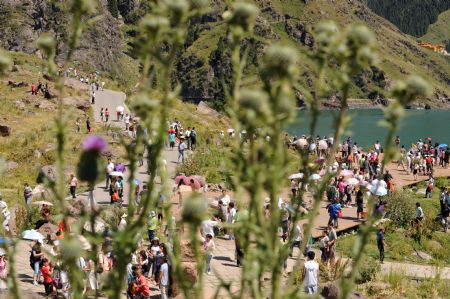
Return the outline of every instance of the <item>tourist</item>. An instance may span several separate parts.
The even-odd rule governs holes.
[[[338,220],[339,214],[341,210],[341,205],[335,200],[333,203],[328,206],[329,219],[328,224],[328,225],[332,225],[333,227],[338,228]]]
[[[34,271],[33,278],[33,283],[36,287],[38,285],[40,270],[40,264],[43,257],[42,246],[43,240],[39,239],[35,243],[31,249],[30,261],[30,265]]]
[[[169,145],[171,150],[173,150],[175,145],[175,133],[174,131],[170,133],[169,134]]]
[[[125,127],[125,131],[128,131],[129,130],[130,122],[130,117],[127,113],[124,118]]]
[[[144,275],[143,276],[142,269],[139,267],[137,267],[135,273],[136,273],[137,281],[138,292],[136,293],[138,294],[140,299],[149,299],[150,297],[150,291],[149,286],[147,280]]]
[[[219,223],[218,224],[217,217],[216,219],[213,215],[212,219],[203,220],[201,223],[200,230],[200,232],[203,238],[207,238],[206,237],[208,234],[212,236],[213,238],[215,235],[215,229]]]
[[[196,148],[196,144],[197,140],[196,141],[197,133],[195,129],[195,128],[194,126],[190,132],[190,137],[189,135],[191,145],[190,149],[193,150]]]
[[[327,230],[326,229],[322,231],[322,237],[320,240],[321,259],[322,262],[325,263],[328,261],[328,256],[329,256],[328,252],[329,244],[329,239]]]
[[[281,205],[280,214],[280,225],[282,229],[283,238],[283,242],[287,237],[289,227],[289,223],[290,215],[289,211],[286,206],[286,204],[284,201]]]
[[[88,117],[87,116],[86,123],[87,134],[91,133],[91,127],[90,118]]]
[[[414,220],[417,225],[420,225],[422,222],[425,216],[422,208],[420,203],[418,202],[416,202],[416,203],[415,219]]]
[[[293,253],[293,249],[296,245],[300,250],[301,246],[302,236],[302,232],[299,222],[293,229],[293,234],[292,241],[290,245],[289,256],[292,257]]]
[[[3,291],[8,289],[7,284],[8,272],[8,268],[7,261],[5,253],[2,253],[0,257],[0,293],[4,292]]]
[[[236,215],[237,211],[235,207],[235,203],[234,202],[230,202],[228,206],[227,217],[227,223],[229,227],[227,227],[227,233],[230,241],[235,239],[233,231],[231,227],[235,222],[236,220]]]
[[[364,217],[362,217],[363,211],[363,204],[364,206],[363,195],[362,188],[361,185],[358,189],[358,190],[356,193],[356,197],[357,215],[357,221],[358,221]]]
[[[158,222],[155,211],[151,211],[149,214],[148,233],[149,241],[152,242],[155,237],[155,233],[157,229]]]
[[[215,248],[215,244],[213,240],[213,236],[210,234],[206,234],[206,239],[203,244],[203,248],[205,252],[206,256],[206,262],[205,273],[209,275],[211,272],[211,262]]]
[[[109,112],[108,108],[105,108],[105,113],[104,111],[105,118],[105,122],[108,122],[109,120],[110,113]]]
[[[78,181],[74,174],[73,173],[71,174],[70,175],[69,185],[70,189],[70,193],[72,197],[72,199],[76,199],[76,190],[78,185]]]
[[[184,133],[187,140],[187,149],[190,150],[191,150],[192,146],[191,139],[190,133],[191,135],[191,130],[189,126],[186,131]]]
[[[28,207],[31,203],[32,197],[33,193],[32,195],[33,190],[32,189],[27,182],[26,184],[25,182],[24,187],[24,196],[25,202],[27,206]]]
[[[159,282],[161,295],[161,299],[168,299],[169,297],[169,285],[170,281],[169,276],[169,266],[167,262],[167,258],[163,256],[162,260],[162,264],[160,270],[160,274],[158,279],[157,282]]]
[[[91,104],[95,104],[95,96],[96,98],[95,92],[92,92],[91,103]]]
[[[124,231],[127,225],[127,220],[126,222],[127,214],[123,214],[121,217],[121,219],[118,225],[118,231]]]
[[[40,271],[43,277],[43,284],[45,289],[45,293],[47,297],[53,294],[56,290],[53,283],[52,273],[53,269],[52,265],[49,263],[48,259],[44,259]]]
[[[102,123],[104,120],[104,108],[102,107],[100,111],[100,117]]]
[[[331,264],[334,265],[336,248],[337,236],[337,234],[335,230],[332,225],[328,225],[328,239],[329,237],[328,244],[328,251],[329,257],[328,255]]]
[[[76,131],[78,134],[81,130],[81,120],[78,116],[76,120],[76,121],[75,125],[76,123]]]
[[[223,204],[222,200],[219,200],[218,203],[217,214],[217,218],[222,222],[226,222],[227,218],[227,206]]]
[[[111,173],[114,171],[115,167],[115,165],[110,158],[108,158],[106,168],[106,182],[105,189],[108,189],[110,186],[110,182],[112,179]]]
[[[384,259],[385,241],[385,230],[382,226],[377,233],[377,245],[379,252],[380,257],[380,261],[383,265]]]
[[[298,184],[295,179],[292,179],[291,182],[291,188],[290,186],[291,190],[292,196],[294,199],[296,196],[297,190],[298,188]]]
[[[178,163],[180,162],[180,158],[181,158],[181,162],[184,163],[184,159],[185,159],[184,153],[187,147],[187,146],[184,141],[184,136],[180,137],[180,143],[178,147],[178,153],[179,151],[178,158]]]
[[[381,145],[379,140],[378,139],[374,145],[374,151],[379,155],[381,152]]]
[[[444,232],[447,232],[449,225],[449,220],[450,208],[448,202],[445,202],[443,207],[442,210],[441,214],[444,230]]]
[[[314,260],[315,258],[315,254],[312,250],[307,253],[307,260],[304,265],[304,272],[303,270],[304,281],[305,293],[309,294],[313,294],[317,293],[318,289],[319,275],[319,264]]]

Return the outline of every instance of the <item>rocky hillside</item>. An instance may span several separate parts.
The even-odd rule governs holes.
[[[301,74],[298,84],[298,102],[302,103],[302,90],[313,88],[317,73],[309,55],[315,46],[312,29],[320,20],[334,20],[342,27],[352,23],[364,23],[375,32],[378,40],[381,60],[378,66],[355,76],[351,97],[370,99],[374,102],[385,102],[385,96],[394,81],[413,73],[424,76],[435,88],[435,96],[422,101],[436,107],[447,107],[450,102],[450,60],[434,52],[417,47],[415,39],[403,33],[396,27],[373,12],[361,0],[255,0],[261,11],[256,23],[255,35],[244,40],[244,45],[251,48],[248,66],[245,70],[245,85],[256,85],[260,82],[257,70],[260,58],[268,44],[279,42],[292,45],[297,48],[301,59],[298,66]],[[188,39],[176,65],[176,69],[173,75],[174,81],[182,82],[182,95],[184,99],[197,102],[203,100],[209,101],[216,108],[223,108],[224,102],[223,81],[228,82],[231,72],[229,54],[226,50],[226,26],[221,17],[226,5],[225,1],[211,0],[212,11],[207,15],[193,19],[189,27]],[[103,17],[93,26],[88,29],[75,56],[76,62],[85,67],[100,69],[109,72],[117,80],[123,80],[128,87],[133,85],[130,73],[136,73],[136,62],[132,60],[138,21],[151,9],[151,0],[101,0],[97,13]],[[35,41],[42,32],[52,32],[59,41],[58,56],[62,57],[65,52],[64,42],[68,36],[70,20],[66,0],[5,0],[0,2],[0,45],[10,50],[39,54],[35,48]]]

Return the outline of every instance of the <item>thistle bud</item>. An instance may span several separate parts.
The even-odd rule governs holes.
[[[196,226],[200,225],[200,224],[205,217],[206,215],[206,207],[205,203],[201,198],[197,197],[189,197],[185,202],[183,207],[182,216],[182,220],[186,223],[192,224]]]
[[[256,90],[242,90],[239,99],[239,119],[242,124],[246,127],[250,129],[255,129],[260,127],[264,127],[270,121],[272,114],[268,102],[268,98],[266,94],[260,91]]]
[[[146,120],[150,114],[150,112],[157,110],[160,106],[160,102],[158,100],[150,98],[146,93],[141,93],[136,96],[133,101],[132,108],[132,109],[136,114],[138,116],[143,120]]]
[[[432,90],[429,84],[422,78],[418,76],[414,75],[409,77],[406,82],[401,81],[397,82],[393,89],[392,94],[402,105],[407,105],[418,97],[425,97],[431,94]]]
[[[166,18],[161,16],[153,15],[147,15],[142,20],[141,19],[140,26],[144,32],[145,31],[148,33],[153,33],[153,34],[161,31],[169,26],[169,20]]]
[[[258,8],[254,5],[249,3],[243,2],[236,3],[232,12],[231,13],[227,11],[223,15],[223,17],[230,25],[242,28],[243,32],[251,32],[253,24],[257,14],[258,14]]]
[[[68,260],[74,260],[78,258],[78,257],[82,255],[82,251],[81,244],[78,240],[74,239],[62,239],[61,242],[60,248],[61,252],[61,256]]]
[[[315,41],[320,45],[323,47],[327,47],[335,41],[337,36],[339,36],[339,31],[335,23],[331,21],[326,21],[328,22],[322,22],[317,25],[315,29]]]
[[[364,67],[372,65],[376,62],[377,58],[377,55],[370,47],[364,46],[357,51],[357,60],[361,67]]]
[[[366,26],[360,25],[350,26],[347,32],[347,37],[349,44],[357,47],[364,46],[369,46],[373,45],[375,41],[375,37],[373,33]]]
[[[9,57],[4,54],[5,53],[0,52],[0,76],[1,76],[5,75],[11,64],[11,61]]]
[[[265,64],[266,72],[270,75],[280,77],[289,77],[294,73],[296,65],[298,58],[297,52],[292,48],[287,46],[273,45],[267,51],[265,57]]]
[[[83,151],[80,158],[77,169],[77,174],[80,180],[86,181],[94,184],[98,177],[101,167],[99,164],[100,153],[104,151],[107,146],[107,142],[102,138],[98,136],[91,136],[86,139],[83,143]]]
[[[190,0],[190,5],[192,9],[199,9],[204,8],[209,6],[209,1],[207,0]]]
[[[50,58],[54,56],[55,50],[55,42],[52,36],[51,36],[47,34],[42,34],[38,40],[37,45],[39,49],[43,51],[48,58]]]
[[[188,11],[189,7],[189,3],[185,0],[166,0],[165,3],[168,9],[178,16],[181,15],[187,11]]]
[[[77,12],[81,15],[89,14],[90,13],[94,12],[95,8],[95,1],[89,0],[74,0],[72,4],[72,13]]]

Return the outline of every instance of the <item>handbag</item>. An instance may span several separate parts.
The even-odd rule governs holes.
[[[338,213],[338,218],[342,218],[343,214],[342,210],[339,210]]]

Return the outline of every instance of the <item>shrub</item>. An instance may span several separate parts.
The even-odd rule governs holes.
[[[435,179],[435,186],[440,189],[447,188],[445,187],[449,186],[449,179],[444,177],[439,177]]]
[[[405,228],[409,227],[411,222],[414,217],[415,210],[414,206],[414,202],[409,194],[401,192],[397,192],[386,198],[387,203],[386,214],[387,218],[391,219],[396,226]]]
[[[358,273],[355,279],[355,282],[359,284],[365,283],[370,281],[373,280],[381,268],[380,263],[376,260],[367,256],[363,258],[364,262],[360,265],[358,269]]]

